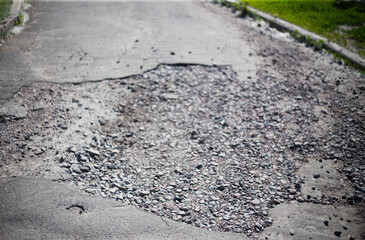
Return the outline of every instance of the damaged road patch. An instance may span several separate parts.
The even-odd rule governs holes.
[[[332,155],[332,139],[323,137],[327,132],[321,131],[318,125],[319,119],[313,111],[326,91],[316,91],[311,88],[311,83],[271,77],[269,82],[265,72],[259,73],[254,81],[246,82],[240,81],[230,66],[213,67],[197,65],[161,65],[156,69],[124,79],[74,85],[68,84],[35,83],[21,91],[22,98],[14,98],[17,102],[40,110],[30,112],[28,118],[16,121],[5,119],[1,126],[3,159],[0,173],[2,177],[22,174],[39,176],[71,182],[87,193],[115,199],[123,203],[135,206],[157,215],[215,231],[243,233],[251,237],[256,237],[274,222],[270,212],[275,206],[294,202],[325,205],[344,204],[355,196],[361,200],[353,204],[363,204],[363,195],[355,194],[344,198],[322,194],[311,196],[301,191],[307,180],[297,175],[297,170],[312,157],[317,159]],[[363,138],[358,131],[359,125],[350,125],[355,138]],[[332,114],[346,114],[345,110],[339,111],[334,106]],[[331,131],[340,131],[337,124]],[[364,153],[359,149],[359,156]]]

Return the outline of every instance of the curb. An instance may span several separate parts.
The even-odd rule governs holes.
[[[353,63],[364,68],[365,68],[365,59],[355,53],[351,52],[335,43],[331,42],[326,38],[320,36],[314,33],[302,28],[298,26],[283,20],[272,16],[266,13],[256,9],[250,6],[247,6],[250,15],[254,15],[258,16],[266,21],[270,23],[270,26],[274,27],[280,31],[294,32],[295,31],[304,36],[310,36],[312,40],[318,41],[322,41],[325,48],[341,55],[345,58],[349,60]]]
[[[20,13],[21,7],[24,1],[25,0],[12,0],[12,4],[9,12],[9,16],[4,19],[0,24],[0,37],[3,37],[14,27],[16,19],[18,18]]]

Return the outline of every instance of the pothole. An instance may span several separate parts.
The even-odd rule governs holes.
[[[332,199],[325,196],[308,196],[301,193],[302,181],[296,174],[297,168],[311,156],[323,157],[331,150],[323,143],[324,135],[312,126],[319,120],[313,112],[314,106],[319,104],[316,91],[311,88],[311,82],[293,81],[259,73],[255,81],[245,82],[240,81],[230,66],[216,67],[163,65],[144,74],[120,80],[76,85],[41,83],[23,89],[21,101],[30,107],[29,118],[34,122],[32,129],[17,134],[28,142],[24,148],[12,155],[26,158],[41,159],[40,165],[48,164],[49,172],[65,172],[72,182],[88,193],[115,199],[161,216],[215,231],[229,231],[243,233],[249,236],[261,232],[273,223],[268,213],[269,209],[278,204],[292,201],[330,204]],[[71,206],[69,210],[82,213],[82,206]]]

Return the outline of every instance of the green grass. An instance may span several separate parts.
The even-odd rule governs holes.
[[[16,18],[14,23],[16,27],[17,26],[22,25],[22,24],[24,21],[24,17],[23,13],[20,13],[18,17]]]
[[[365,37],[365,26],[361,26],[361,27],[356,28],[348,31],[349,36],[353,39],[357,40],[358,41],[364,41]]]
[[[268,0],[264,1],[252,0],[239,0],[243,2],[246,2],[253,7],[266,12],[295,24],[327,38],[334,42],[335,42],[356,52],[365,57],[365,3],[357,1],[331,0],[290,0]],[[344,28],[340,26],[346,26]]]
[[[2,21],[6,16],[7,18],[11,5],[12,1],[10,0],[0,0],[0,21]]]

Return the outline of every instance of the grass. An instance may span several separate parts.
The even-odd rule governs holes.
[[[358,41],[363,41],[365,38],[365,26],[361,26],[361,27],[356,28],[348,31],[349,36],[353,39],[357,40]]]
[[[232,2],[224,0],[215,0],[212,2],[218,3],[218,2],[222,4],[235,10],[236,11],[238,11],[239,15],[243,16],[247,15],[248,11],[247,7],[247,3],[243,1]]]
[[[253,7],[290,22],[302,27],[327,38],[332,41],[349,49],[356,52],[361,56],[365,56],[365,2],[358,1],[334,0],[264,0],[239,0],[242,2],[246,2]]]
[[[17,26],[22,25],[22,24],[24,21],[24,17],[23,13],[20,13],[18,17],[16,18],[14,23],[16,27]]]
[[[1,21],[8,16],[9,12],[12,2],[11,0],[0,0],[0,21]]]

